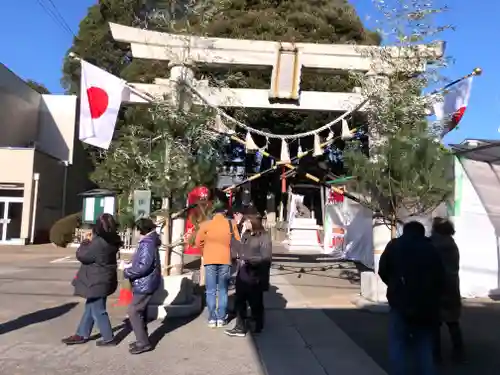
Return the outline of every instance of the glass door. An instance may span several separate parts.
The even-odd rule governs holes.
[[[0,197],[0,243],[16,244],[24,242],[20,239],[21,232],[23,197],[4,197]]]
[[[8,226],[6,232],[6,236],[5,240],[9,241],[19,239],[21,233],[22,213],[22,209],[23,203],[19,202],[15,202],[11,201],[8,205],[8,210],[7,214],[8,220]]]

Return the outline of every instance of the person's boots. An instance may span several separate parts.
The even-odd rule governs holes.
[[[247,333],[245,320],[238,316],[236,319],[236,323],[234,327],[231,329],[226,330],[225,332],[228,336],[235,337],[246,337],[246,331]]]

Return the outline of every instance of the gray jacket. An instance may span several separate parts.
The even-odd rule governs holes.
[[[266,232],[259,234],[252,234],[246,231],[241,238],[238,254],[241,264],[237,276],[237,282],[239,281],[257,287],[262,290],[268,290],[269,288],[270,271],[272,259],[272,241],[270,235]]]

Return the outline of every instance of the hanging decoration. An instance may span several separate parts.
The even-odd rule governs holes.
[[[281,148],[280,161],[283,163],[289,163],[291,160],[289,152],[289,149],[288,144],[283,138]]]
[[[224,123],[221,118],[220,114],[217,113],[213,121],[213,125],[212,128],[218,133],[234,134],[235,132],[227,126]]]
[[[351,140],[354,136],[354,135],[349,129],[349,127],[347,121],[344,119],[342,119],[341,139],[344,140]]]
[[[250,132],[248,131],[246,135],[245,142],[245,148],[246,152],[256,152],[260,149],[259,148],[254,141],[252,137]]]
[[[330,130],[329,134],[328,135],[326,140],[329,141],[333,139],[334,137],[334,133]]]
[[[300,140],[299,138],[298,143],[297,156],[300,157],[302,156],[303,152],[300,142]]]
[[[315,157],[323,155],[324,152],[321,146],[321,142],[319,134],[315,134],[314,137],[314,147],[313,156]]]

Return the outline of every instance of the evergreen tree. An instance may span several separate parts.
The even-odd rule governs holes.
[[[105,151],[91,147],[87,148],[93,159],[95,168],[91,177],[98,185],[120,192],[121,211],[129,209],[130,194],[135,189],[150,189],[156,196],[173,196],[185,201],[185,191],[199,184],[213,185],[219,158],[212,146],[216,141],[204,133],[209,118],[213,118],[213,113],[203,110],[188,112],[170,105],[171,98],[161,98],[165,102],[150,106],[123,106],[110,149]],[[142,0],[101,0],[97,5],[90,7],[86,18],[81,22],[79,32],[70,51],[87,61],[131,82],[152,82],[155,77],[166,77],[170,74],[167,62],[132,60],[130,56],[129,45],[114,42],[109,29],[109,21],[130,26],[143,27],[149,22],[148,6],[154,6],[154,2],[146,2]],[[64,62],[62,83],[70,93],[79,93],[80,73],[79,62],[68,57]],[[166,148],[169,156],[173,160],[166,160]]]
[[[81,22],[78,34],[70,50],[82,58],[106,70],[131,82],[150,82],[157,77],[168,77],[169,71],[167,62],[131,59],[130,46],[113,41],[107,23],[112,22],[130,26],[139,26],[173,32],[222,37],[304,42],[378,44],[381,38],[375,33],[366,31],[352,7],[343,0],[334,1],[330,0],[303,1],[239,0],[232,1],[218,0],[149,1],[139,0],[100,0],[98,4],[89,8],[88,14]],[[100,186],[122,191],[127,194],[134,189],[147,187],[151,182],[145,177],[145,165],[151,165],[161,161],[165,152],[164,143],[155,139],[161,131],[151,118],[151,111],[141,106],[130,106],[123,109],[120,115],[111,149],[105,154],[91,148],[95,169],[92,177]],[[275,133],[292,133],[302,130],[316,128],[332,118],[335,114],[286,111],[241,110],[233,110],[233,115],[255,128],[265,128]],[[236,87],[270,88],[270,71],[208,71],[199,66],[196,75],[204,75],[213,81]],[[353,84],[344,76],[324,76],[303,70],[301,88],[305,90],[334,91],[351,91]],[[68,58],[64,62],[62,83],[69,93],[78,93],[79,81],[79,63]],[[211,183],[204,170],[214,168],[205,164],[197,171],[195,162],[191,176],[199,176],[192,183]],[[273,155],[279,154],[279,142],[272,142],[269,149]],[[303,140],[302,148],[307,148],[312,145],[312,139]],[[165,186],[156,186],[156,190],[172,190]],[[142,154],[151,156],[148,161]],[[256,139],[261,145],[265,141]]]
[[[33,80],[30,79],[26,81],[27,85],[31,87],[34,90],[41,94],[50,94],[50,92],[45,85],[44,85]]]
[[[385,76],[371,79],[360,78],[363,94],[370,100],[366,109],[367,126],[369,138],[369,158],[366,154],[366,148],[359,143],[353,142],[344,154],[344,160],[348,169],[357,179],[355,190],[360,193],[365,202],[394,224],[396,220],[429,214],[444,200],[451,190],[451,184],[447,172],[451,165],[451,156],[441,145],[434,130],[428,124],[428,111],[436,97],[422,94],[431,85],[435,85],[442,81],[438,71],[446,65],[447,59],[443,56],[437,56],[432,49],[423,49],[416,44],[429,43],[435,46],[440,44],[435,42],[441,31],[450,28],[446,25],[430,26],[435,24],[434,16],[444,12],[448,8],[437,8],[429,1],[415,0],[410,1],[394,0],[387,2],[375,1],[392,31],[386,34],[386,39],[397,47],[387,47],[377,52],[372,56],[378,66],[384,65],[389,73]],[[433,65],[428,65],[426,71],[416,75],[415,67],[425,66],[431,60]]]
[[[334,1],[328,0],[306,1],[253,0],[215,1],[182,0],[171,2],[167,5],[157,7],[148,27],[164,31],[218,37],[289,42],[333,43],[338,44],[353,43],[362,45],[379,44],[381,39],[378,34],[365,29],[352,6],[343,0]],[[340,113],[325,112],[251,109],[245,108],[237,109],[226,109],[233,116],[254,128],[265,129],[271,133],[290,134],[317,128],[331,120]],[[199,65],[197,75],[206,77],[215,85],[220,84],[231,87],[270,89],[271,69],[261,69],[225,67],[219,70],[213,67],[207,69]],[[348,75],[331,75],[302,68],[301,90],[309,90],[337,92],[351,92],[354,86]],[[273,173],[252,182],[253,192],[260,191],[260,211],[264,209],[266,193],[270,190],[279,193],[280,184],[278,175]],[[316,166],[318,160],[307,156],[300,163],[301,171],[325,173]],[[267,146],[270,153],[275,156],[280,156],[280,141],[272,140]],[[308,137],[300,140],[301,148],[306,149],[313,147],[313,137]],[[261,165],[261,170],[270,168],[270,159],[264,158]],[[258,145],[265,146],[266,140],[262,137],[254,136]],[[290,144],[290,152],[294,155],[297,151],[298,142]],[[337,164],[324,160],[324,164],[331,167]],[[300,180],[301,173],[297,176],[287,180]],[[343,142],[336,142],[336,147],[344,147]],[[354,122],[359,121],[357,113],[353,117]],[[327,137],[328,130],[320,136]],[[254,164],[251,160],[248,165]]]

